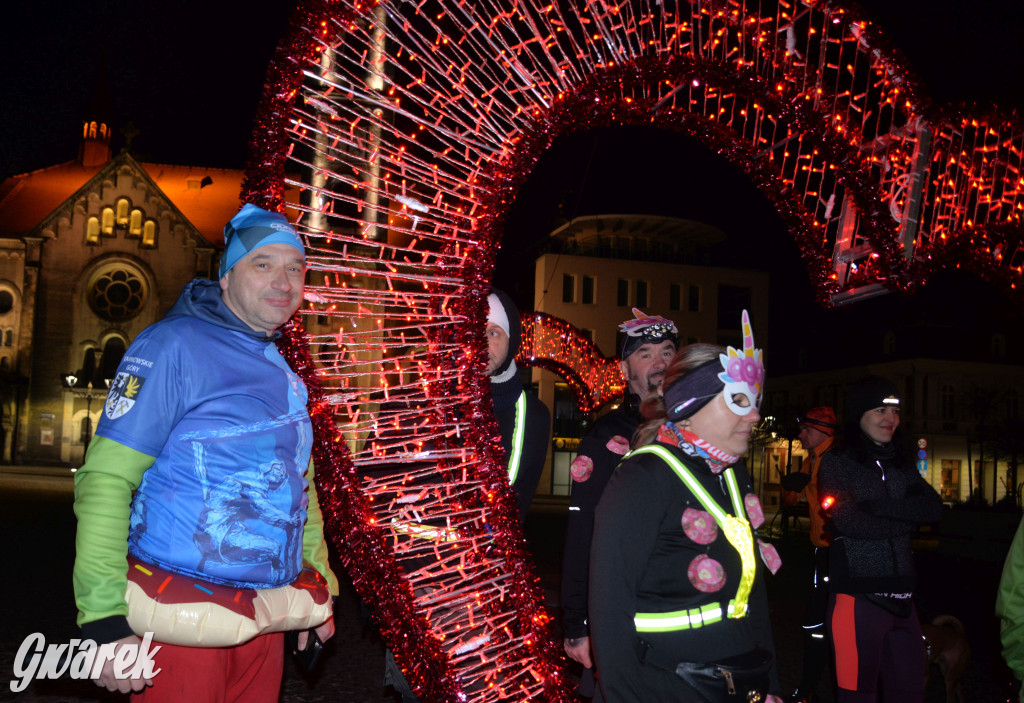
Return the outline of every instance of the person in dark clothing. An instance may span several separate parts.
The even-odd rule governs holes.
[[[673,322],[661,317],[646,315],[634,308],[634,318],[619,326],[625,333],[619,351],[619,366],[627,385],[619,407],[598,419],[582,440],[571,468],[573,480],[565,541],[561,592],[564,647],[569,657],[583,665],[585,671],[580,683],[580,693],[585,696],[593,695],[592,658],[587,620],[587,585],[595,509],[615,468],[628,450],[630,440],[641,422],[640,401],[648,395],[660,391],[666,368],[677,352],[678,330]]]
[[[759,543],[755,530],[764,523],[764,514],[740,455],[747,451],[751,429],[758,420],[764,373],[760,350],[754,348],[747,312],[743,313],[744,344],[742,350],[698,343],[681,349],[665,372],[664,395],[650,395],[642,405],[644,421],[633,438],[634,449],[615,470],[597,508],[591,556],[589,609],[591,641],[600,684],[594,700],[612,703],[648,703],[652,701],[725,701],[734,680],[722,676],[702,684],[688,677],[690,669],[742,656],[747,665],[735,666],[758,680],[741,685],[734,700],[756,700],[750,695],[776,693],[778,683],[771,683],[773,648],[762,560],[773,572],[781,565],[773,546]]]
[[[488,315],[485,334],[488,345],[488,361],[486,372],[490,378],[494,412],[499,426],[502,444],[507,459],[510,482],[516,492],[520,525],[524,522],[543,470],[551,431],[550,412],[539,398],[525,392],[515,361],[521,339],[521,327],[518,309],[504,292],[493,289],[488,298]]]
[[[869,377],[854,384],[848,392],[846,424],[835,449],[824,456],[819,475],[819,495],[829,511],[831,539],[830,560],[829,634],[833,645],[838,703],[870,703],[878,700],[911,703],[923,701],[925,648],[913,599],[914,579],[911,534],[916,527],[940,520],[942,505],[940,497],[915,469],[912,452],[901,450],[896,431],[900,424],[899,397],[896,387],[883,377]]]
[[[834,411],[831,407],[821,406],[812,408],[798,420],[800,443],[809,455],[800,470],[783,478],[783,506],[794,506],[801,496],[806,496],[810,521],[810,540],[813,547],[813,565],[810,575],[810,590],[801,626],[804,638],[804,651],[799,687],[786,698],[787,703],[810,703],[828,662],[827,622],[828,594],[828,548],[830,536],[824,529],[825,516],[820,507],[818,477],[822,459],[832,447],[837,423]]]

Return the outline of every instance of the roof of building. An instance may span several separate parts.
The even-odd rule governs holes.
[[[240,205],[239,196],[244,170],[146,163],[138,163],[164,194],[210,244],[223,247],[223,226],[237,211]],[[0,237],[13,238],[24,236],[108,165],[83,166],[75,160],[31,172],[13,176],[0,183]]]
[[[584,240],[594,236],[621,236],[642,237],[647,239],[668,240],[677,243],[684,242],[691,245],[706,246],[718,243],[725,239],[725,233],[709,224],[671,216],[636,214],[601,214],[578,216],[551,232],[551,236],[556,238]]]

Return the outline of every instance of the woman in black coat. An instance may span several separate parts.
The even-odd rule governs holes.
[[[747,450],[751,428],[758,420],[763,366],[749,336],[742,352],[705,344],[691,345],[680,350],[665,372],[664,397],[650,396],[642,405],[646,422],[636,433],[633,450],[615,470],[597,508],[591,558],[589,613],[592,645],[600,677],[595,701],[618,703],[684,702],[746,700],[751,689],[768,693],[772,645],[761,557],[775,569],[779,560],[771,545],[759,545],[755,531],[765,519],[740,456]],[[739,655],[763,675],[759,683],[736,686],[740,694],[729,699],[724,677],[703,686],[690,676],[690,665],[729,660]]]
[[[925,649],[913,600],[914,582],[911,534],[917,527],[940,520],[942,505],[940,497],[915,468],[912,450],[901,446],[897,430],[900,424],[899,394],[894,384],[880,377],[869,377],[853,385],[848,392],[846,424],[837,446],[823,458],[819,476],[819,497],[827,507],[832,536],[829,577],[831,590],[828,623],[833,646],[838,703],[867,703],[882,700],[912,703],[923,701]]]

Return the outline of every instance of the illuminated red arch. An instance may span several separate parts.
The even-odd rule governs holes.
[[[311,344],[295,329],[282,347],[309,385],[317,439],[318,486],[330,530],[360,593],[381,617],[384,634],[425,700],[568,699],[558,651],[518,533],[482,374],[484,305],[507,209],[539,157],[561,133],[601,125],[650,124],[687,133],[745,170],[787,221],[823,303],[920,284],[932,269],[968,266],[1019,300],[1022,131],[1016,121],[997,115],[949,115],[932,108],[875,27],[853,7],[809,0],[777,7],[741,0],[597,2],[576,3],[585,18],[558,4],[518,2],[310,2],[301,5],[270,67],[242,197],[279,208],[288,172],[311,174],[292,182],[307,191],[298,225],[307,238],[315,281],[307,294]],[[436,570],[413,574],[407,539],[411,505],[419,515],[454,526],[459,539],[431,543]]]

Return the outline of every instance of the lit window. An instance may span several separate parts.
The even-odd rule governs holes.
[[[86,241],[87,244],[97,244],[100,236],[100,223],[98,218],[94,217],[90,217],[87,222]]]
[[[142,233],[142,218],[143,216],[141,210],[136,209],[131,212],[128,232],[128,236],[138,238]]]
[[[129,219],[130,202],[127,199],[123,198],[117,201],[116,208],[116,221],[119,226],[127,226]]]
[[[107,207],[102,210],[101,217],[101,231],[104,236],[112,236],[114,231],[114,212],[112,208]]]
[[[147,220],[144,225],[143,229],[142,244],[143,247],[152,248],[156,247],[156,229],[155,222],[151,220]]]

